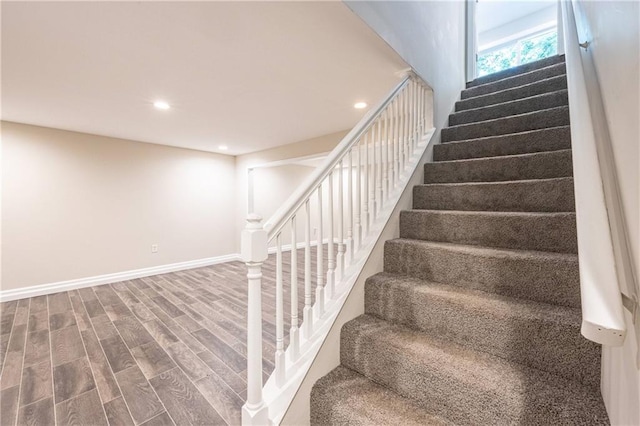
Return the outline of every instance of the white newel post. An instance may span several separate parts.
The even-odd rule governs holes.
[[[247,400],[242,409],[242,422],[246,425],[268,425],[268,409],[264,403],[262,392],[263,385],[262,380],[262,322],[261,291],[262,265],[268,256],[267,249],[267,234],[262,225],[260,216],[255,214],[249,214],[247,218],[247,224],[241,235],[241,259],[247,265],[248,293],[247,338]]]

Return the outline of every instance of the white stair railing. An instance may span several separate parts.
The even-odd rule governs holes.
[[[312,359],[311,352],[328,333],[327,321],[336,316],[340,308],[339,297],[347,291],[347,282],[355,276],[364,254],[365,243],[375,239],[381,230],[377,220],[379,215],[393,207],[426,146],[425,139],[432,134],[429,98],[430,90],[420,78],[411,72],[376,108],[371,110],[337,146],[324,161],[263,227],[260,216],[250,214],[241,241],[241,255],[248,268],[247,381],[247,399],[242,411],[242,422],[247,425],[269,424],[279,421],[291,399],[279,398],[285,393],[292,397]],[[275,249],[276,280],[275,285],[275,368],[267,384],[268,391],[263,391],[262,266],[267,259],[270,246]],[[303,267],[302,323],[299,320],[298,266]],[[290,298],[290,314],[285,318],[285,294]],[[286,258],[290,267],[289,277],[283,274]],[[290,324],[288,336],[284,336],[286,319]],[[299,249],[305,254],[299,259]]]

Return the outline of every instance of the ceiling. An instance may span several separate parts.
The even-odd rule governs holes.
[[[480,33],[495,28],[554,5],[557,4],[557,0],[478,0],[476,20],[477,31]]]
[[[365,101],[371,105],[382,98],[401,78],[399,71],[408,68],[401,58],[341,2],[2,2],[2,120],[18,122],[214,152],[219,152],[218,145],[228,145],[228,154],[238,155],[311,138],[353,127],[366,111],[353,109],[354,102]],[[152,103],[160,98],[172,106],[166,112],[155,109]]]

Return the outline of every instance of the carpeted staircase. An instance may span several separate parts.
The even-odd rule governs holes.
[[[384,272],[368,278],[365,289],[365,314],[345,324],[341,332],[341,365],[316,383],[311,394],[311,424],[425,425],[430,424],[537,424],[608,424],[608,419],[600,393],[600,347],[580,336],[580,298],[567,91],[564,56],[557,56],[477,79],[464,90],[446,129],[441,130],[442,144],[434,146],[434,162],[424,165],[424,184],[414,188],[413,210],[401,212],[399,238],[385,243]]]

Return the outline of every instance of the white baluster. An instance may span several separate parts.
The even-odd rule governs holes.
[[[383,132],[383,113],[378,117],[377,124],[377,145],[378,146],[374,145],[374,149],[376,152],[376,169],[375,173],[376,187],[376,192],[374,197],[376,205],[376,218],[382,207],[383,202],[382,191],[382,154]]]
[[[378,217],[378,211],[380,208],[380,190],[382,189],[380,185],[380,179],[377,178],[380,173],[380,154],[377,149],[380,145],[380,118],[379,116],[373,127],[375,128],[375,138],[373,138],[373,192],[371,208],[373,212],[373,220],[375,221]]]
[[[298,286],[297,253],[297,241],[296,216],[294,215],[291,220],[291,281],[290,279],[291,287],[291,304],[291,317],[290,340],[289,344],[291,359],[294,363],[298,359],[300,351],[300,346],[298,320]]]
[[[276,344],[275,363],[276,385],[281,387],[285,381],[285,373],[286,367],[285,363],[284,340],[284,312],[283,287],[282,258],[281,233],[276,235]]]
[[[413,125],[413,132],[412,130],[413,138],[413,145],[412,156],[417,147],[418,137],[418,130],[419,126],[418,121],[418,98],[417,85],[415,81],[412,81],[413,89],[413,103],[412,107]]]
[[[247,400],[242,409],[242,423],[248,425],[269,424],[268,408],[264,403],[262,388],[262,305],[261,301],[262,295],[261,289],[262,265],[267,258],[267,234],[261,223],[261,217],[255,214],[250,214],[247,218],[247,225],[241,236],[241,258],[247,267],[248,292],[247,315]]]
[[[339,189],[338,194],[338,244],[337,267],[337,277],[338,281],[342,280],[344,276],[345,260],[345,249],[344,228],[343,195],[344,191],[343,190],[344,180],[343,175],[345,170],[344,165],[345,164],[344,159],[340,162],[338,171],[339,175],[338,185]],[[348,154],[349,158],[351,157],[351,149]]]
[[[413,112],[414,118],[414,153],[417,148],[419,140],[420,131],[419,114],[420,109],[419,98],[419,87],[416,81],[413,82],[414,88],[414,114]]]
[[[328,177],[328,206],[327,210],[328,226],[328,255],[327,278],[327,298],[329,299],[333,298],[335,291],[335,269],[336,269],[334,248],[333,211],[333,178],[334,170],[330,170]]]
[[[405,96],[406,86],[399,95],[399,135],[398,144],[399,166],[399,177],[404,172],[405,160],[404,142],[405,138]]]
[[[424,105],[423,106],[422,85],[419,83],[417,84],[418,88],[418,112],[417,114],[419,122],[418,135],[418,141],[421,142],[424,131],[423,123],[422,116],[423,118],[423,113],[422,113]]]
[[[349,152],[348,156],[347,183],[347,234],[346,261],[345,259],[346,265],[350,265],[353,258],[354,243],[353,232],[353,187],[352,189],[353,181],[353,147]],[[343,265],[343,274],[344,272],[344,263]]]
[[[377,216],[376,211],[376,202],[375,198],[376,192],[376,140],[377,136],[376,128],[376,124],[372,125],[371,152],[371,158],[370,156],[371,163],[369,181],[369,226],[370,228],[372,226]]]
[[[362,230],[360,238],[360,243],[368,233],[369,227],[369,214],[368,210],[369,196],[369,145],[370,133],[368,132],[364,135],[363,146],[363,178],[362,211],[362,215],[361,219],[362,225]]]
[[[311,270],[311,244],[310,240],[311,226],[311,220],[310,203],[308,198],[305,203],[306,216],[305,227],[305,262],[304,267],[305,283],[304,281],[305,289],[303,315],[303,330],[304,336],[307,340],[312,336],[313,328],[313,312],[311,303],[312,297]]]
[[[397,96],[394,100],[394,120],[393,141],[393,145],[392,149],[393,153],[393,159],[392,163],[393,169],[393,174],[394,188],[398,185],[399,175],[399,157],[398,153],[399,127],[399,100]]]
[[[316,298],[314,308],[314,312],[317,318],[321,318],[324,313],[324,294],[325,296],[324,287],[323,245],[323,216],[322,212],[323,208],[322,201],[322,185],[321,183],[317,190],[318,198],[318,224],[316,240],[317,238],[317,270]]]
[[[389,120],[390,116],[389,111],[389,107],[386,108],[383,115],[384,119],[384,126],[383,137],[381,141],[381,150],[382,172],[382,201],[381,203],[383,206],[388,198],[389,191],[388,182],[388,151],[389,129]]]
[[[416,129],[415,120],[415,84],[411,79],[410,84],[410,134],[410,138],[409,157],[411,157],[414,151],[415,145],[415,127]]]
[[[403,144],[404,158],[404,163],[403,172],[408,167],[409,161],[409,152],[410,130],[410,126],[409,119],[410,115],[409,106],[409,91],[410,87],[408,85],[405,91],[404,102],[404,116],[405,120],[404,127],[404,140]]]
[[[362,238],[361,215],[361,189],[362,181],[361,183],[362,169],[362,155],[363,157],[362,148],[362,139],[357,143],[358,151],[357,166],[356,179],[355,190],[356,188],[355,207],[356,210],[355,215],[355,223],[354,227],[355,233],[355,250],[352,254],[351,259],[354,258],[353,254],[360,249]]]

